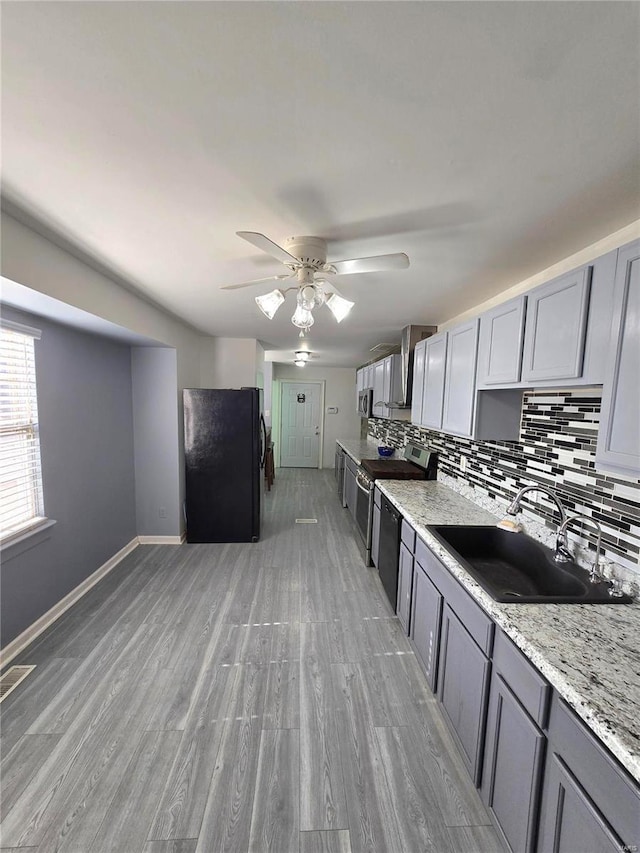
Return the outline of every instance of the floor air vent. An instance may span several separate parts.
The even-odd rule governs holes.
[[[296,524],[313,524],[317,523],[317,519],[315,518],[296,518],[295,521]]]
[[[0,702],[10,694],[35,668],[35,664],[28,666],[14,666],[9,668],[5,673],[0,676]]]

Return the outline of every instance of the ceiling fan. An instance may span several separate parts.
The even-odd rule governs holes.
[[[271,281],[284,281],[295,279],[295,284],[284,290],[278,288],[263,296],[256,297],[257,305],[270,320],[284,300],[284,294],[290,290],[297,290],[297,307],[291,322],[301,330],[300,337],[314,324],[312,309],[325,303],[339,323],[348,314],[354,304],[340,295],[332,280],[334,276],[405,269],[409,266],[409,257],[403,253],[390,254],[331,262],[327,262],[327,242],[322,238],[310,236],[291,237],[286,240],[283,248],[264,235],[256,232],[240,231],[236,234],[283,263],[289,269],[288,273],[222,287],[223,290],[232,290],[261,284]]]

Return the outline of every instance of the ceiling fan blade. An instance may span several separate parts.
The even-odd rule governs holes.
[[[288,279],[292,277],[292,275],[282,274],[284,275],[277,275],[250,281],[242,283],[220,287],[221,290],[232,290],[239,289],[264,283],[272,281],[280,281]]]
[[[245,231],[239,231],[235,234],[283,263],[288,265],[293,264],[300,265],[299,260],[261,233]]]
[[[409,265],[409,258],[404,252],[384,255],[332,262],[328,265],[335,270],[335,274],[340,275],[406,269]]]

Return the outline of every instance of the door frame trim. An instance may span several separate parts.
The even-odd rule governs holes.
[[[285,398],[284,389],[286,385],[301,384],[301,383],[320,386],[320,419],[318,440],[318,455],[316,469],[322,469],[323,465],[324,435],[324,421],[325,413],[324,409],[326,380],[303,380],[283,379],[279,381],[281,385],[280,400],[280,434],[278,437],[280,444],[280,448],[282,448],[283,408]],[[282,455],[280,452],[280,465],[282,468]]]

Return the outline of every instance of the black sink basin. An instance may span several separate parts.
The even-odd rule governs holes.
[[[469,573],[496,601],[504,603],[628,603],[633,600],[628,596],[609,596],[609,583],[591,583],[587,571],[573,562],[556,563],[552,551],[523,533],[515,533],[493,526],[452,526],[442,525],[430,527],[431,531],[441,543],[464,567]]]

